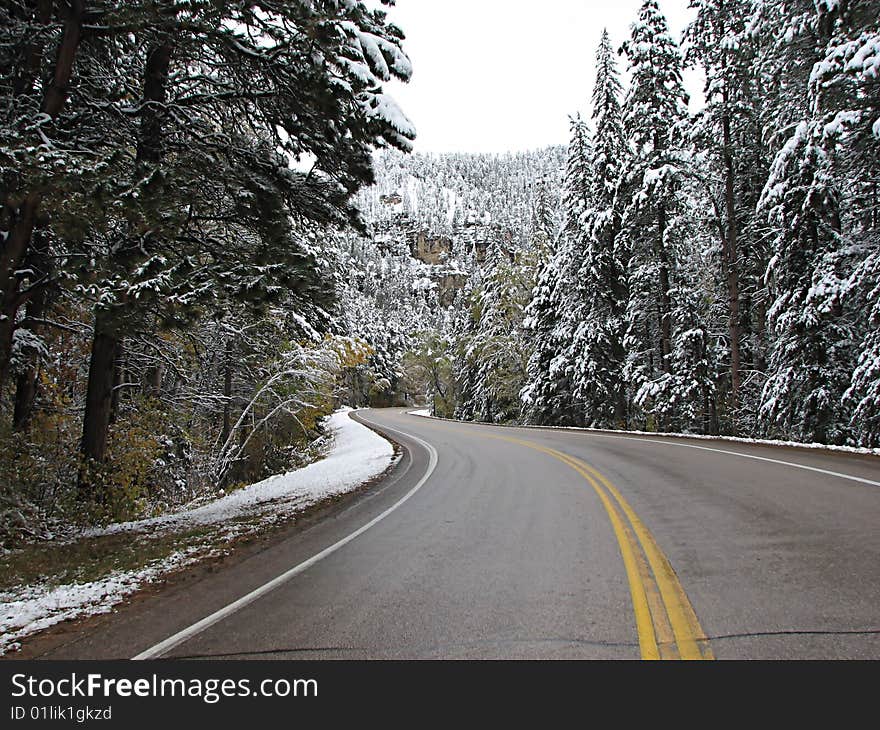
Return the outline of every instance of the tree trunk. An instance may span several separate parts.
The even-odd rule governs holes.
[[[661,368],[666,373],[671,373],[671,350],[672,336],[670,284],[669,265],[669,260],[664,241],[667,224],[665,207],[660,206],[658,210],[658,251],[660,263],[659,272],[660,298],[659,304],[660,312],[660,333],[661,337],[660,348],[662,359]]]
[[[233,355],[231,342],[227,341],[224,355],[225,359],[224,370],[224,387],[223,391],[224,399],[223,424],[220,442],[226,445],[232,428],[232,395],[233,373]]]
[[[26,194],[19,193],[22,201],[12,204],[9,195],[3,203],[15,211],[14,219],[3,244],[0,256],[0,284],[2,291],[0,298],[0,399],[8,377],[14,331],[18,311],[28,298],[19,292],[19,281],[15,274],[29,252],[38,211],[42,198],[41,194],[33,191]],[[57,117],[65,102],[77,52],[82,35],[83,20],[85,11],[84,0],[71,0],[66,6],[64,28],[51,77],[43,96],[41,111],[51,118]],[[30,46],[26,51],[23,71],[18,78],[18,87],[22,92],[26,90],[30,73],[36,73],[39,67],[40,49]],[[48,23],[51,18],[51,5],[41,0],[34,11],[37,21]]]
[[[161,363],[149,366],[146,373],[144,386],[145,394],[153,398],[158,398],[161,393],[162,380],[164,373],[164,369]]]
[[[141,163],[158,164],[162,157],[162,126],[165,118],[164,107],[166,99],[166,90],[172,52],[172,45],[170,39],[151,48],[146,57],[144,84],[144,106],[142,114],[140,134],[137,150],[137,160]]]
[[[99,463],[104,461],[113,408],[114,376],[124,334],[123,310],[126,304],[124,296],[113,311],[97,309],[95,316],[95,330],[90,362],[81,447],[82,454],[87,463]],[[167,40],[149,49],[147,54],[144,75],[144,102],[136,158],[139,163],[157,164],[160,160],[162,148],[161,131],[171,53],[171,42]],[[94,491],[87,468],[80,472],[79,486],[80,496],[92,496]],[[122,271],[127,271],[131,262],[121,259],[114,262]]]
[[[30,365],[19,374],[16,380],[16,392],[13,416],[13,428],[18,431],[28,431],[33,413],[33,407],[36,399],[38,371],[36,365]]]
[[[142,115],[136,158],[140,168],[145,164],[156,165],[162,161],[162,127],[164,116],[162,107],[166,99],[166,89],[172,50],[171,42],[166,41],[152,47],[147,53],[144,80],[144,107]],[[144,385],[145,393],[151,397],[158,397],[161,391],[162,367],[161,362],[148,368]]]
[[[90,361],[81,447],[82,455],[91,462],[102,463],[105,457],[112,406],[112,401],[117,360],[121,351],[121,340],[118,323],[107,313],[99,310],[96,316],[95,330]],[[81,478],[79,486],[89,492],[88,484]]]
[[[124,344],[121,340],[117,346],[116,356],[114,366],[113,382],[110,409],[109,424],[115,424],[119,415],[119,408],[122,390],[122,384],[126,369]]]
[[[736,215],[733,158],[731,150],[732,144],[730,118],[728,107],[728,94],[726,86],[723,92],[724,111],[722,116],[723,152],[725,175],[725,201],[727,224],[727,235],[724,240],[723,254],[726,268],[726,277],[728,300],[728,328],[731,356],[730,372],[731,376],[731,411],[734,412],[738,406],[741,386],[741,336],[738,249],[738,225]]]
[[[73,0],[67,3],[68,8],[64,26],[63,36],[60,44],[53,74],[50,82],[46,89],[43,100],[42,111],[51,117],[56,117],[63,107],[67,99],[69,85],[77,52],[82,35],[83,21],[85,10],[84,0]]]
[[[25,299],[19,289],[19,279],[16,272],[21,266],[29,250],[35,225],[37,212],[41,198],[40,194],[32,193],[26,197],[18,208],[18,213],[5,242],[0,259],[0,283],[3,287],[0,299],[0,398],[8,378],[17,314]]]
[[[622,383],[619,383],[619,390],[618,395],[615,399],[615,405],[614,409],[615,417],[615,428],[626,430],[628,428],[627,409],[627,401],[625,388]]]
[[[30,423],[37,392],[37,383],[39,358],[36,353],[29,353],[27,363],[19,374],[16,381],[16,391],[13,415],[13,429],[18,430],[27,430]],[[29,300],[26,306],[26,315],[24,324],[33,327],[34,322],[43,318],[49,298],[48,288],[40,287]]]

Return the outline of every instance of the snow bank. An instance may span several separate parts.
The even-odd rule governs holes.
[[[295,471],[271,477],[202,506],[155,518],[118,524],[88,532],[86,537],[146,530],[168,532],[200,525],[219,525],[240,518],[269,516],[272,520],[295,513],[326,498],[350,491],[383,473],[393,463],[394,455],[392,444],[366,427],[350,418],[346,407],[328,417],[327,425],[333,436],[333,444],[327,457]],[[108,612],[127,595],[172,570],[197,561],[205,556],[204,548],[192,547],[135,571],[118,571],[94,582],[53,586],[45,584],[27,586],[0,595],[0,656],[17,645],[22,637],[68,619]]]
[[[272,512],[273,516],[294,512],[327,498],[350,491],[384,472],[393,461],[393,448],[388,441],[349,417],[350,409],[344,408],[329,416],[326,424],[333,436],[333,445],[328,456],[319,461],[283,475],[276,475],[236,491],[202,506],[154,518],[112,525],[89,532],[89,537],[129,531],[168,529],[176,530],[193,526],[223,523],[234,519]]]
[[[154,581],[170,570],[195,562],[199,559],[195,549],[177,552],[138,571],[117,571],[99,580],[82,584],[68,584],[52,587],[44,585],[28,586],[13,592],[0,593],[0,656],[19,647],[19,640],[25,636],[65,620],[83,616],[107,613],[126,596],[144,585]]]

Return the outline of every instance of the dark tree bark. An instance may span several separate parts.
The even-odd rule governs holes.
[[[161,393],[164,370],[161,364],[157,364],[149,367],[146,374],[145,391],[147,395],[154,398],[158,397]]]
[[[16,379],[16,390],[13,414],[13,429],[18,430],[28,430],[30,423],[38,389],[38,370],[39,359],[37,353],[27,353],[27,362],[22,368]],[[27,303],[25,318],[22,324],[33,331],[44,317],[50,301],[50,287],[42,283],[36,288]],[[27,259],[30,267],[47,279],[50,273],[48,261],[44,253],[37,253]]]
[[[96,309],[95,331],[89,370],[81,449],[82,454],[87,463],[102,463],[105,459],[112,412],[113,381],[117,362],[121,356],[127,321],[124,313],[126,302],[121,300],[115,307]],[[159,164],[162,156],[162,128],[167,85],[172,49],[169,38],[148,50],[144,74],[144,92],[141,125],[136,158],[139,173],[145,166]],[[80,496],[90,496],[93,492],[87,468],[81,473],[79,486]],[[130,255],[123,252],[112,263],[125,272],[132,262],[126,259]]]
[[[17,313],[26,299],[19,290],[19,280],[15,272],[19,269],[29,249],[36,221],[36,216],[41,198],[40,194],[32,193],[26,197],[18,208],[11,230],[5,242],[0,260],[0,283],[3,287],[0,299],[0,372],[0,398],[9,375],[10,361]]]
[[[732,153],[731,123],[728,108],[728,92],[725,86],[723,93],[724,110],[722,118],[723,153],[725,176],[725,204],[727,223],[727,234],[723,241],[723,255],[725,264],[728,301],[728,331],[731,356],[730,370],[731,378],[731,408],[734,412],[738,406],[741,383],[741,343],[742,333],[740,309],[738,245],[738,225],[735,200],[735,176]]]
[[[19,269],[29,253],[43,195],[35,191],[27,192],[15,191],[3,202],[9,216],[10,226],[0,256],[0,284],[2,291],[0,298],[0,398],[8,378],[13,338],[18,311],[28,301],[28,295],[20,291],[20,283],[15,273]],[[77,53],[82,36],[85,11],[85,0],[73,0],[63,5],[64,18],[63,31],[50,81],[46,88],[41,105],[41,111],[53,119],[57,117],[65,103]],[[18,78],[18,86],[23,94],[32,80],[30,75],[38,72],[43,50],[33,43],[27,50],[23,69]],[[51,4],[42,1],[37,4],[34,17],[38,22],[47,23],[51,20]]]
[[[86,405],[83,424],[82,453],[87,460],[98,463],[104,460],[111,414],[116,364],[121,348],[121,341],[117,334],[116,326],[105,316],[98,315],[90,360]],[[80,480],[81,487],[89,483],[84,474],[85,481]]]
[[[66,101],[76,56],[82,36],[85,7],[84,0],[73,0],[65,4],[67,8],[62,41],[59,48],[53,75],[45,93],[42,106],[42,112],[53,118],[59,114]]]
[[[232,395],[233,373],[233,354],[231,341],[227,341],[224,351],[224,387],[223,391],[224,399],[223,422],[222,431],[220,441],[221,444],[226,444],[232,429]]]
[[[123,379],[125,375],[125,350],[124,343],[120,342],[117,348],[116,358],[114,366],[114,372],[110,410],[110,426],[116,422],[119,415],[119,410]]]
[[[25,431],[29,430],[37,393],[38,373],[36,366],[32,365],[23,370],[16,378],[16,392],[13,416],[13,428],[18,431]]]

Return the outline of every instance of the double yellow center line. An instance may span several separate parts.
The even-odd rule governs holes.
[[[602,474],[582,460],[559,451],[530,442],[506,437],[497,437],[547,454],[568,465],[588,482],[599,497],[609,517],[621,551],[630,586],[642,659],[676,659],[697,660],[714,658],[707,638],[700,625],[692,606],[671,565],[652,535],[617,488]]]
[[[587,481],[600,499],[608,515],[620,548],[630,588],[642,660],[668,659],[699,660],[714,659],[707,637],[702,629],[692,606],[670,563],[647,528],[620,492],[604,475],[582,460],[554,449],[521,439],[482,432],[480,436],[511,442],[549,455],[570,467]]]

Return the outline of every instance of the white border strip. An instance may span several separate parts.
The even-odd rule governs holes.
[[[619,436],[607,434],[592,433],[588,435],[603,438],[607,438],[636,441],[642,441],[651,443],[696,449],[736,456],[797,468],[874,486],[880,487],[880,482],[864,478],[787,461],[721,449],[663,440],[634,437]]]
[[[213,625],[257,600],[351,542],[399,508],[415,494],[428,480],[437,466],[438,456],[435,448],[421,439],[383,426],[378,427],[384,430],[406,436],[426,449],[429,454],[429,462],[427,470],[414,487],[393,505],[352,533],[308,559],[240,598],[197,622],[133,657],[132,660],[145,660],[159,658],[172,649],[209,628]]]

